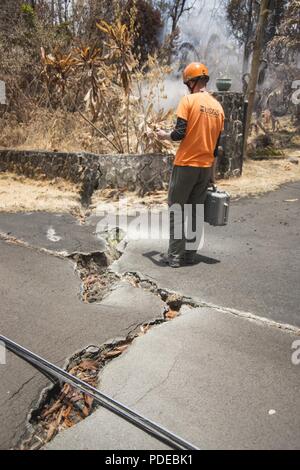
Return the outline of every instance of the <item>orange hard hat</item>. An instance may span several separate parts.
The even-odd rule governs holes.
[[[198,62],[194,62],[192,63],[191,63],[184,69],[183,74],[183,82],[186,84],[188,81],[203,77],[209,77],[209,73],[208,68],[203,64]]]

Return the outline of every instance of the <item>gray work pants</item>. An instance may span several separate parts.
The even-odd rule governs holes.
[[[187,233],[196,232],[197,226],[197,222],[196,218],[197,212],[197,205],[204,203],[212,172],[212,168],[207,168],[183,166],[174,166],[171,177],[170,182],[168,198],[170,230],[170,237],[168,255],[174,259],[183,259],[185,255],[192,256],[197,250],[186,249],[195,240],[186,238],[184,225],[185,221],[184,214],[186,217],[187,229]],[[184,212],[184,205],[188,205],[188,210]]]

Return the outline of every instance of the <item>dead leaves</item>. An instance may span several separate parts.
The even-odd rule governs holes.
[[[141,123],[138,128],[139,133],[138,140],[143,143],[144,148],[142,149],[146,153],[164,153],[167,151],[172,152],[174,148],[172,143],[167,140],[160,140],[157,136],[157,131],[160,129],[165,128],[166,124],[171,123],[173,116],[173,110],[166,111],[162,110],[156,112],[154,108],[153,102],[150,102],[147,107],[144,108],[144,115],[141,111],[140,119]]]
[[[101,301],[107,293],[116,280],[116,276],[114,274],[99,266],[91,260],[87,266],[79,266],[80,274],[82,281],[82,300],[86,303],[91,303]],[[89,274],[89,270],[92,270],[93,272]]]
[[[171,320],[178,316],[178,311],[170,310],[168,310],[165,315],[165,317],[167,320]]]
[[[104,356],[104,359],[111,359],[116,357],[120,355],[128,348],[129,344],[130,343],[126,343],[126,344],[117,347],[112,350],[107,352]]]
[[[143,325],[140,327],[140,331],[138,335],[139,336],[145,335],[149,330],[150,328],[150,324],[145,324],[147,325]]]
[[[143,65],[139,65],[138,57],[133,50],[134,36],[134,31],[119,20],[111,24],[101,19],[96,25],[104,37],[101,47],[86,45],[72,48],[68,54],[57,49],[53,52],[48,54],[41,47],[42,76],[44,80],[49,101],[54,106],[60,107],[65,106],[73,111],[77,109],[83,119],[91,125],[91,143],[96,130],[101,137],[101,142],[118,153],[173,153],[174,148],[171,142],[158,140],[156,132],[158,128],[165,128],[173,118],[173,112],[164,112],[160,103],[164,98],[164,84],[165,78],[170,72],[170,68],[160,64],[156,56],[149,56],[147,61]],[[85,117],[80,110],[83,104],[91,118]]]
[[[99,48],[95,46],[93,47],[88,46],[86,47],[82,46],[84,47],[79,48],[79,47],[74,49],[75,61],[76,65],[82,67],[87,66],[90,68],[101,65],[101,62],[104,60],[102,54],[102,49]]]
[[[54,401],[44,408],[40,415],[39,422],[39,427],[42,435],[41,444],[47,443],[61,430],[71,427],[86,417],[89,416],[92,410],[94,399],[88,395],[82,393],[75,389],[69,384],[64,385]],[[69,373],[87,383],[93,386],[97,385],[100,361],[90,360],[86,359],[70,369]]]
[[[48,90],[52,87],[58,93],[64,94],[67,81],[76,63],[76,60],[73,56],[72,51],[68,54],[64,54],[57,49],[52,53],[48,54],[47,55],[43,47],[41,47],[41,60],[43,67],[41,74],[47,84]]]
[[[56,434],[63,430],[71,427],[90,415],[93,409],[94,400],[91,396],[81,392],[66,382],[52,399],[41,411],[38,419],[36,439],[39,441],[39,445],[35,444],[34,448],[42,446],[54,438]],[[109,361],[121,355],[128,348],[132,341],[132,338],[107,347],[102,352],[98,351],[95,358],[91,359],[85,356],[81,360],[75,359],[75,364],[68,368],[68,372],[75,377],[96,388],[98,381],[100,369]],[[32,449],[32,443],[30,440],[27,445]]]
[[[133,37],[127,26],[119,20],[112,24],[110,24],[103,20],[96,24],[99,30],[103,32],[107,38],[106,46],[110,52],[110,60],[117,65],[118,74],[121,80],[122,86],[127,96],[130,91],[131,79],[131,75],[137,64],[137,62],[132,53],[133,43]]]

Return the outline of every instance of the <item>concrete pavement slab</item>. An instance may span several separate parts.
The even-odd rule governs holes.
[[[110,339],[118,337],[125,337],[139,324],[162,317],[163,302],[156,296],[123,283],[118,285],[98,304],[85,304],[79,298],[80,280],[74,270],[74,264],[68,260],[64,260],[24,247],[16,246],[0,241],[0,292],[1,304],[0,327],[1,333],[56,364],[62,366],[66,359],[78,351],[92,344],[99,346]],[[0,449],[6,449],[14,446],[24,430],[25,419],[30,409],[37,400],[41,391],[47,384],[47,380],[32,368],[15,356],[7,354],[7,365],[0,365]]]
[[[300,449],[300,366],[293,365],[291,359],[293,341],[297,338],[294,334],[207,308],[193,309],[172,321],[152,328],[147,335],[135,340],[129,350],[106,367],[101,378],[101,390],[119,401],[169,429],[203,449]],[[147,449],[158,450],[166,447],[104,409],[100,409],[77,426],[60,434],[48,445],[47,449],[94,449],[119,450]]]
[[[14,214],[0,213],[0,233],[6,235],[10,236],[25,242],[34,247],[62,253],[68,255],[75,253],[88,254],[98,252],[103,252],[105,249],[105,241],[94,234],[94,227],[90,225],[85,226],[80,224],[76,218],[68,214],[56,214],[41,212],[35,212],[31,213],[20,213]]]
[[[172,269],[159,262],[159,253],[167,251],[167,243],[156,240],[130,241],[124,254],[114,265],[114,269],[120,273],[129,272],[139,272],[157,282],[160,287],[176,291],[209,303],[248,312],[280,322],[300,326],[299,300],[300,256],[300,183],[293,183],[283,187],[258,199],[252,198],[233,202],[230,209],[230,218],[229,225],[225,227],[211,227],[205,224],[205,244],[198,257],[198,262],[196,266]]]

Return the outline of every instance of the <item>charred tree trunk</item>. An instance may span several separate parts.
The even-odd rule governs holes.
[[[258,78],[261,60],[263,41],[266,26],[269,13],[268,6],[269,8],[269,0],[261,0],[259,18],[256,30],[256,34],[253,51],[253,55],[250,75],[248,88],[247,93],[248,107],[245,127],[244,140],[244,144],[243,155],[246,156],[247,147],[247,143],[253,110],[254,110],[254,105],[256,89]]]
[[[66,24],[68,20],[68,16],[69,0],[64,0],[64,20]]]
[[[56,24],[55,23],[55,9],[54,0],[51,0],[51,17],[52,25]]]
[[[243,75],[244,75],[248,72],[249,58],[250,60],[251,50],[251,42],[253,26],[253,12],[254,0],[248,0],[248,6],[247,25],[245,41],[244,49],[243,66]]]
[[[57,15],[59,20],[59,24],[62,24],[63,22],[63,13],[62,0],[57,0]]]

